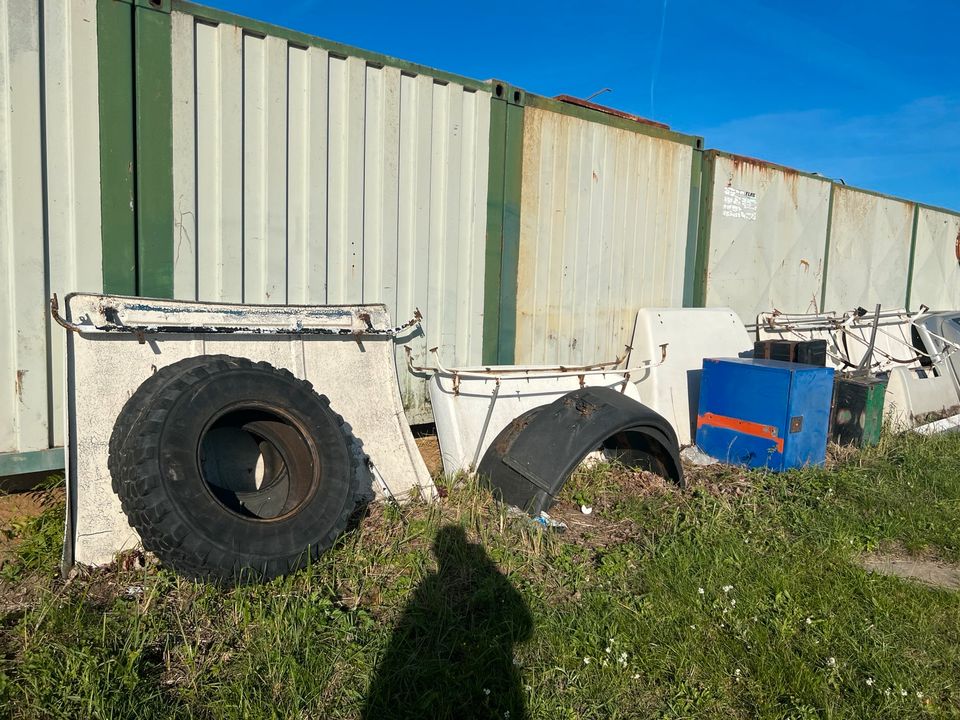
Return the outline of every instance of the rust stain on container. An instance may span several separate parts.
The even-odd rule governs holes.
[[[730,154],[729,157],[733,165],[733,173],[742,175],[748,168],[757,172],[768,181],[777,175],[782,177],[795,208],[799,209],[798,181],[801,177],[800,171],[759,159],[747,156]]]
[[[23,403],[23,381],[28,370],[23,369],[19,369],[16,371],[15,388],[15,392],[20,402]]]

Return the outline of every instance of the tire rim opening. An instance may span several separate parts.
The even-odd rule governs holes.
[[[205,485],[218,502],[232,512],[245,518],[262,521],[274,521],[295,512],[314,492],[319,481],[315,449],[302,432],[287,418],[264,410],[243,408],[229,411],[216,418],[203,433],[199,447],[199,466]]]

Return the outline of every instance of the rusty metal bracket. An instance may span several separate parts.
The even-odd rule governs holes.
[[[81,331],[80,327],[67,321],[59,315],[59,303],[57,294],[55,292],[50,299],[50,310],[52,318],[56,323],[70,332],[80,333]]]
[[[522,380],[550,378],[576,375],[579,379],[581,387],[585,387],[585,375],[621,375],[628,379],[632,373],[641,370],[645,371],[663,364],[666,360],[668,343],[660,344],[660,356],[658,360],[647,360],[634,367],[619,368],[626,354],[612,361],[580,366],[561,366],[541,368],[532,368],[520,366],[490,367],[479,369],[446,368],[440,360],[438,346],[429,349],[436,359],[436,367],[415,365],[413,361],[413,353],[409,346],[405,346],[408,369],[415,374],[432,374],[437,373],[451,377],[453,381],[454,394],[459,394],[460,378],[491,380]]]

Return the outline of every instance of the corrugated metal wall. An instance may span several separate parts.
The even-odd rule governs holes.
[[[791,313],[815,312],[820,305],[831,181],[748,158],[708,150],[704,168],[706,226],[709,241],[705,279],[705,306],[732,308],[747,323],[754,322],[758,313],[774,308]]]
[[[905,307],[915,204],[835,184],[824,300],[824,309],[843,310],[860,306],[871,309],[878,302],[888,308]]]
[[[693,148],[689,145],[538,108],[524,108],[522,177],[516,323],[516,363],[576,363],[606,360],[619,355],[630,340],[637,309],[642,306],[678,306],[682,304],[689,215]]]
[[[960,309],[960,222],[960,215],[921,206],[918,210],[910,301],[910,309],[915,310],[923,303],[934,310]]]
[[[451,365],[482,362],[484,304],[498,316],[490,338],[519,363],[574,363],[605,359],[621,352],[639,306],[678,305],[696,295],[710,305],[731,304],[746,319],[771,306],[796,312],[812,309],[823,265],[825,308],[841,310],[857,305],[959,307],[960,287],[956,250],[960,216],[836,184],[815,177],[711,152],[717,166],[704,193],[714,195],[698,238],[690,220],[699,211],[699,140],[624,118],[510,90],[509,97],[491,100],[490,85],[181,2],[137,5],[140,33],[113,11],[98,40],[97,10],[118,9],[106,0],[5,0],[0,3],[0,399],[0,471],[15,470],[20,454],[62,445],[62,330],[50,326],[45,303],[51,292],[100,291],[105,275],[149,288],[170,286],[178,298],[241,302],[314,303],[385,302],[398,322],[420,307],[428,335],[413,342],[420,360],[435,345]],[[404,401],[412,421],[430,420],[424,385],[400,369]],[[152,144],[137,130],[145,117],[164,120],[145,127],[168,134],[164,114],[172,109],[172,208],[165,141]],[[172,82],[149,82],[158,54],[165,64],[169,30]],[[98,95],[99,76],[130,79]],[[141,227],[130,218],[143,206],[153,213]],[[102,131],[98,99],[112,109]],[[510,105],[491,121],[491,102]],[[133,65],[110,63],[118,52]]]
[[[396,320],[407,320],[418,306],[425,315],[426,337],[413,342],[421,361],[427,348],[439,347],[445,363],[472,364],[481,362],[490,93],[431,77],[246,31],[234,25],[199,22],[191,14],[172,13],[174,134],[175,294],[178,298],[240,302],[315,303],[385,302]],[[430,421],[424,384],[401,369],[402,395],[412,421]]]
[[[78,288],[97,292],[101,287],[98,94],[96,0],[42,3],[38,0],[4,0],[0,5],[0,305],[4,319],[0,325],[0,453],[42,450],[63,444],[62,415],[64,332],[50,325],[46,300],[52,292],[63,293]]]

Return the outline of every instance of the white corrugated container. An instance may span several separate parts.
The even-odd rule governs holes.
[[[914,203],[835,184],[823,308],[829,311],[842,311],[860,306],[871,309],[878,303],[887,308],[905,307],[914,211]]]
[[[775,308],[788,313],[817,312],[821,298],[831,182],[826,179],[757,160],[710,150],[704,155],[704,236],[699,241],[707,243],[706,269],[704,274],[704,304],[709,307],[731,307],[746,324],[754,322],[758,313]]]
[[[527,106],[524,110],[522,178],[517,295],[515,361],[520,364],[589,363],[609,359],[622,353],[632,334],[637,309],[644,306],[678,306],[682,305],[689,222],[693,146],[643,132],[592,122],[573,115]]]
[[[934,310],[945,310],[960,309],[960,215],[928,207],[920,206],[918,210],[914,252],[912,281],[909,302],[911,309],[917,309],[922,304]]]
[[[418,360],[424,360],[424,349],[438,346],[449,361],[463,366],[481,362],[490,98],[488,91],[330,51],[173,11],[174,195],[176,237],[174,274],[176,298],[212,301],[284,303],[385,303],[398,323],[409,318],[417,307],[424,313],[426,337],[413,340]],[[411,422],[428,421],[430,414],[424,381],[400,370],[402,396]]]
[[[100,229],[99,144],[96,0],[43,3],[42,13],[40,0],[4,0],[0,5],[0,311],[4,315],[0,324],[0,475],[62,467],[61,452],[42,453],[63,443],[62,419],[64,332],[50,323],[46,302],[50,295],[80,288],[98,292],[102,287]]]

